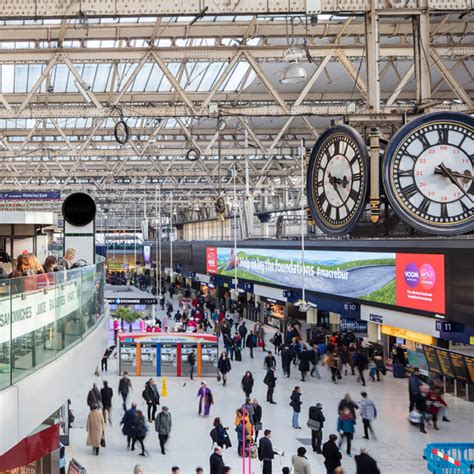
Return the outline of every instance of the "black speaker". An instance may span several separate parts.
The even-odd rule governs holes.
[[[73,226],[80,227],[84,226],[90,223],[94,220],[96,212],[96,205],[94,200],[89,194],[78,192],[70,195],[64,200],[62,207],[62,213],[66,222]]]

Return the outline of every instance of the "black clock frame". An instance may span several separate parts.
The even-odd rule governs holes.
[[[366,206],[367,200],[368,176],[369,171],[368,166],[369,159],[367,146],[359,133],[353,128],[347,125],[338,125],[325,131],[318,139],[313,147],[308,165],[306,186],[307,192],[308,204],[313,218],[318,228],[328,235],[337,236],[349,234],[358,223]],[[313,194],[314,184],[317,179],[317,170],[315,170],[319,151],[324,148],[327,142],[337,136],[346,135],[353,143],[356,147],[361,160],[361,185],[360,194],[362,195],[357,207],[349,221],[343,225],[335,227],[328,225],[325,219],[320,216],[319,207],[317,203],[317,196]]]
[[[425,128],[441,122],[461,124],[463,126],[474,129],[474,119],[467,115],[461,113],[451,112],[435,112],[417,118],[402,127],[394,134],[389,143],[384,156],[382,168],[382,173],[383,185],[389,202],[397,214],[407,223],[416,229],[429,234],[446,236],[462,234],[474,231],[474,218],[462,223],[431,223],[425,219],[412,213],[401,204],[391,174],[391,166],[400,148],[413,132],[422,127]]]

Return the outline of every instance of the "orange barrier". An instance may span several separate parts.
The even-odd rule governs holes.
[[[141,375],[141,345],[140,343],[136,343],[136,375],[139,376]]]

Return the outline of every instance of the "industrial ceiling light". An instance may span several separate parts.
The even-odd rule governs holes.
[[[284,59],[290,63],[285,67],[282,72],[280,78],[280,83],[285,84],[298,84],[307,81],[307,73],[304,67],[299,62],[303,56],[303,51],[299,48],[292,46],[290,46],[284,54]]]

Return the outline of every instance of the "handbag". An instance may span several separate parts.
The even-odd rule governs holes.
[[[220,382],[221,380],[221,375],[218,371],[217,376],[217,382]]]
[[[321,428],[321,424],[319,421],[311,419],[310,418],[307,422],[307,427],[311,429],[312,430],[320,430]]]
[[[255,431],[261,431],[262,429],[262,423],[258,422],[260,423],[255,423],[254,427]]]
[[[104,435],[101,439],[100,444],[101,447],[105,448],[106,447],[106,443]]]

